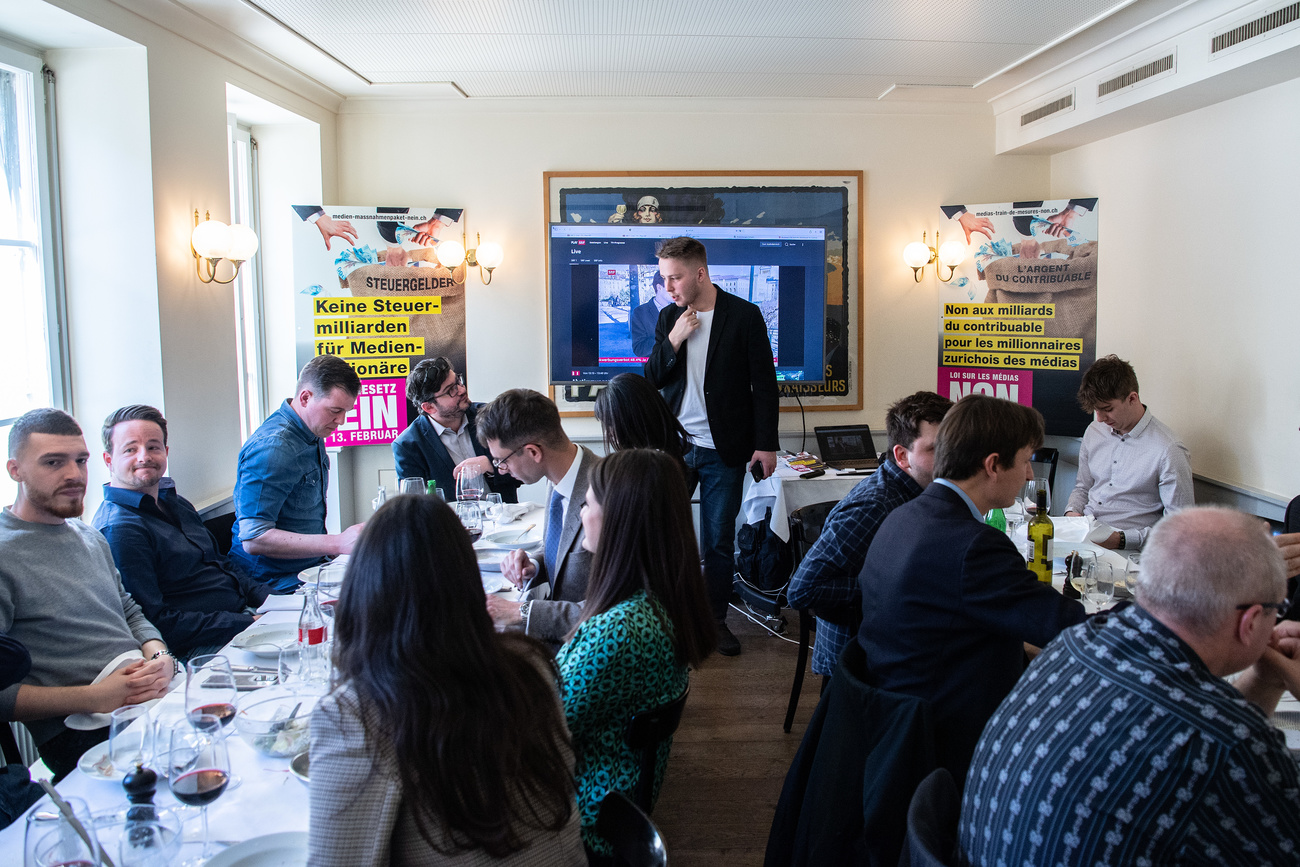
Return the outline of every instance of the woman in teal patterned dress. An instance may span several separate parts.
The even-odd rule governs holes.
[[[578,803],[584,842],[597,857],[610,855],[609,846],[593,831],[600,803],[607,793],[616,789],[631,796],[639,779],[638,758],[623,742],[627,717],[676,699],[688,686],[687,666],[697,666],[715,648],[716,634],[704,587],[687,492],[678,462],[660,451],[633,448],[607,456],[592,469],[583,513],[584,546],[594,553],[583,619],[558,655],[565,712],[577,755]],[[653,797],[657,798],[671,742],[660,748]]]

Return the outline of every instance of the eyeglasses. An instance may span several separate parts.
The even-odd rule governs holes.
[[[457,375],[455,381],[439,392],[434,395],[435,400],[442,397],[450,396],[464,386],[464,375]]]
[[[1290,608],[1291,603],[1291,599],[1285,599],[1279,603],[1260,602],[1262,603],[1250,603],[1240,604],[1236,606],[1237,610],[1245,611],[1256,605],[1266,609],[1271,609],[1275,611],[1279,617]]]
[[[531,443],[526,443],[518,447],[505,456],[499,459],[491,459],[491,462],[494,469],[499,472],[509,459],[526,447],[533,444]]]

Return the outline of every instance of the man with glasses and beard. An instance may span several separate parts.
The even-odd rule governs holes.
[[[498,474],[493,466],[488,451],[475,436],[475,419],[483,404],[470,402],[463,376],[456,373],[450,360],[443,356],[420,361],[407,377],[406,397],[419,411],[419,415],[391,445],[398,479],[416,477],[435,481],[450,499],[455,495],[456,479],[465,468],[474,467],[482,474],[490,490],[500,494],[504,502],[517,502],[518,480],[505,473]]]
[[[81,521],[89,455],[81,430],[74,418],[56,409],[37,409],[20,416],[9,433],[7,471],[19,488],[14,504],[0,511],[0,631],[27,647],[32,659],[31,671],[20,683],[0,691],[0,720],[21,721],[27,725],[56,781],[70,773],[85,750],[107,738],[107,714],[121,706],[164,696],[177,667],[159,633],[122,585],[107,543],[99,533]],[[115,662],[118,666],[100,677]]]

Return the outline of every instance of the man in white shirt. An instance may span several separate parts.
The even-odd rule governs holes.
[[[533,390],[512,388],[482,407],[476,421],[476,435],[488,448],[494,469],[529,485],[545,478],[551,483],[544,534],[544,556],[541,562],[533,561],[522,551],[514,551],[502,561],[502,575],[524,591],[523,602],[512,602],[489,594],[488,609],[498,627],[516,627],[557,647],[581,618],[581,604],[585,599],[592,554],[582,547],[581,509],[586,498],[588,473],[597,459],[591,451],[572,442],[562,428],[558,410],[552,400]]]
[[[1170,429],[1153,416],[1139,398],[1137,377],[1131,365],[1112,354],[1097,360],[1084,375],[1077,397],[1082,408],[1096,416],[1085,432],[1080,450],[1077,483],[1068,500],[1066,516],[1090,515],[1117,529],[1099,544],[1109,549],[1140,550],[1153,527],[1165,514],[1171,514],[1194,504],[1192,477],[1188,450]]]
[[[719,289],[710,279],[705,247],[696,239],[681,237],[664,241],[657,253],[665,286],[674,303],[661,311],[656,325],[655,344],[645,365],[645,377],[659,389],[690,437],[686,458],[688,491],[700,487],[700,530],[706,584],[718,629],[718,653],[735,656],[742,648],[725,623],[734,574],[734,536],[746,469],[754,465],[757,478],[766,478],[775,470],[779,403],[773,352],[762,311],[755,304]]]

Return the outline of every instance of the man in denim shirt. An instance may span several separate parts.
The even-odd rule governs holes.
[[[336,430],[355,405],[361,382],[352,367],[336,356],[321,355],[307,363],[300,374],[294,397],[285,401],[245,443],[240,452],[234,495],[236,517],[231,557],[250,576],[271,586],[274,592],[291,592],[298,584],[298,573],[332,556],[351,552],[363,525],[353,525],[339,534],[325,533],[325,494],[330,466],[322,440]]]
[[[256,620],[254,610],[266,600],[269,587],[248,577],[217,549],[217,543],[192,504],[177,493],[174,481],[165,477],[168,453],[166,420],[155,407],[141,405],[123,407],[110,415],[103,425],[104,458],[113,478],[104,487],[105,499],[94,516],[93,524],[107,539],[124,585],[179,659],[217,651]]]

